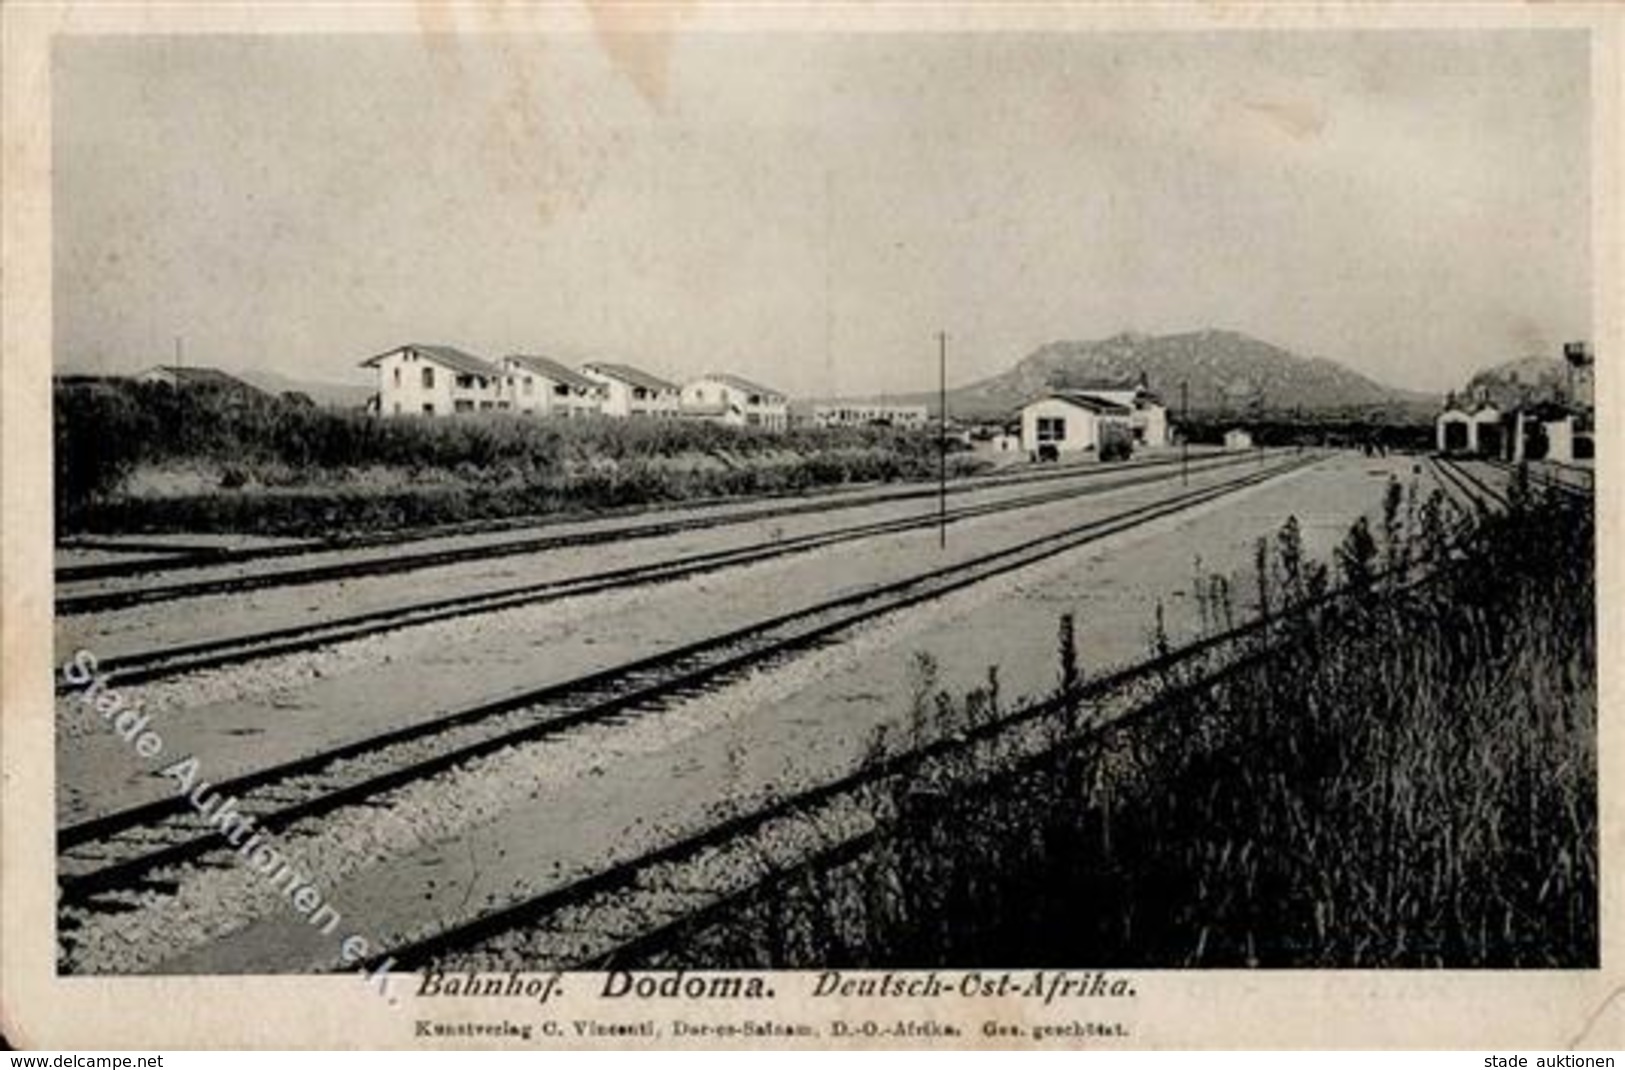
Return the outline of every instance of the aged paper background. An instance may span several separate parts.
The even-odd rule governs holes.
[[[737,31],[990,32],[1014,29],[1055,32],[1380,28],[1394,33],[1458,27],[1565,27],[1590,30],[1592,41],[1595,343],[1605,366],[1598,377],[1601,548],[1600,773],[1604,804],[1602,969],[1566,972],[1132,972],[1139,997],[1100,1016],[1122,1019],[1133,1032],[1130,1047],[1390,1047],[1549,1048],[1625,1046],[1625,888],[1613,863],[1625,852],[1620,770],[1622,685],[1622,645],[1619,465],[1621,384],[1608,363],[1621,349],[1620,9],[1602,5],[1222,5],[1136,9],[1106,6],[723,6],[686,2],[654,5],[529,8],[506,4],[294,8],[160,5],[7,5],[4,14],[4,177],[3,576],[3,894],[0,1023],[18,1047],[412,1047],[412,978],[397,978],[386,1000],[352,977],[58,979],[54,972],[52,605],[50,47],[60,35],[188,33],[504,34],[544,32],[595,35],[630,80],[657,85],[671,35]],[[435,1018],[636,1020],[651,1016],[727,1020],[768,1016],[760,1006],[600,1003],[593,978],[573,980],[566,1002],[541,1008],[530,1000],[434,1002]],[[804,1012],[810,1023],[871,1015],[892,1019],[941,1015],[944,1005],[892,1001],[867,1011],[829,1000]],[[957,1007],[967,1046],[997,1046],[976,1032],[985,1019],[1021,1020],[1023,1005],[968,1000]],[[774,975],[780,1018],[794,1018],[796,994],[812,989],[807,975]]]

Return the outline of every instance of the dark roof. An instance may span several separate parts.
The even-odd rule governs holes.
[[[1119,380],[1099,379],[1076,382],[1068,381],[1055,389],[1059,393],[1086,393],[1098,391],[1109,391],[1113,392],[1136,391],[1143,389],[1143,385],[1135,380]]]
[[[513,361],[544,377],[565,385],[596,392],[601,384],[558,362],[542,356],[526,354],[511,354],[506,359]]]
[[[215,368],[199,366],[160,365],[150,371],[160,371],[170,374],[181,384],[189,386],[204,386],[229,389],[254,393],[262,393],[259,389],[236,377]]]
[[[484,359],[449,346],[408,343],[370,358],[360,363],[364,367],[374,366],[385,357],[403,350],[409,350],[424,358],[458,372],[489,377],[495,377],[502,374],[501,368]]]
[[[1086,393],[1056,390],[1049,393],[1047,397],[1059,399],[1100,414],[1130,414],[1132,410],[1126,406]]]
[[[787,396],[782,392],[730,373],[716,372],[706,373],[703,378],[712,380],[732,386],[748,393],[754,393],[783,398]]]
[[[1142,382],[1137,380],[1102,380],[1088,380],[1076,383],[1068,382],[1053,388],[1057,393],[1076,394],[1086,394],[1106,392],[1117,393],[1130,392],[1134,394],[1136,405],[1161,405],[1163,399]]]
[[[637,387],[655,391],[675,391],[679,389],[677,385],[625,364],[602,362],[591,362],[584,365],[584,368]]]

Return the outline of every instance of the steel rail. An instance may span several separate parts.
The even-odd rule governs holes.
[[[478,959],[487,946],[539,928],[564,911],[603,906],[624,915],[632,905],[666,917],[647,928],[626,934],[613,925],[590,948],[557,961],[526,964],[531,968],[606,970],[646,962],[688,935],[714,925],[815,870],[855,862],[876,845],[884,831],[878,822],[731,888],[712,894],[699,907],[661,911],[660,898],[672,899],[672,891],[650,876],[665,869],[694,863],[731,845],[765,835],[775,823],[799,817],[817,828],[844,802],[863,810],[862,792],[1030,724],[1063,715],[1207,657],[1224,646],[1240,648],[1217,667],[1194,678],[1178,679],[1152,697],[1107,720],[1094,720],[1065,738],[1034,750],[959,786],[969,791],[991,790],[1031,774],[1078,747],[1175,707],[1284,654],[1287,643],[1270,641],[1271,634],[1308,614],[1332,610],[1360,592],[1343,587],[1311,600],[1090,681],[1071,694],[1055,694],[954,735],[938,738],[918,749],[893,756],[821,785],[794,793],[611,867],[467,922],[378,952],[370,964],[408,971],[432,967],[457,968],[457,957]],[[1428,586],[1453,565],[1406,582],[1406,590]],[[584,918],[571,915],[570,931],[580,936]]]
[[[1543,488],[1561,493],[1575,499],[1588,499],[1594,496],[1593,485],[1567,481],[1555,473],[1565,471],[1589,474],[1589,470],[1552,462],[1525,462],[1525,468],[1535,482]],[[1511,463],[1500,459],[1480,458],[1483,462],[1515,479],[1518,468]]]
[[[739,674],[830,642],[859,625],[1207,502],[1315,463],[1313,458],[1292,461],[1213,486],[1174,496],[901,580],[886,583],[589,675],[480,704],[226,780],[212,786],[217,796],[238,798],[237,812],[252,816],[259,828],[274,830],[426,778],[513,745],[556,735],[577,725],[660,710],[667,700],[699,694]],[[187,798],[177,795],[64,827],[58,831],[58,887],[62,902],[84,903],[97,894],[136,884],[155,869],[201,856],[227,846],[218,831],[196,813]]]
[[[1436,456],[1435,461],[1449,477],[1474,503],[1481,513],[1491,511],[1491,506],[1498,509],[1505,509],[1509,501],[1503,492],[1491,486],[1481,477],[1467,469],[1458,458]]]
[[[451,596],[297,625],[204,640],[100,659],[97,667],[110,683],[132,684],[302,652],[414,626],[658,582],[669,582],[731,567],[737,567],[852,541],[920,529],[940,523],[938,515],[920,515],[877,521],[723,550],[696,553],[667,560],[464,595]],[[948,521],[955,522],[1171,480],[1172,472],[1130,473],[1118,479],[996,502],[967,505],[949,512]],[[1242,460],[1222,459],[1203,465],[1202,472],[1243,465]],[[60,678],[55,686],[58,694],[69,694],[75,687]]]
[[[55,570],[56,583],[126,578],[162,572],[256,562],[325,553],[370,550],[439,539],[538,529],[544,533],[516,540],[486,544],[494,555],[528,552],[631,538],[641,538],[727,525],[937,497],[939,488],[910,485],[897,489],[878,488],[853,493],[851,488],[834,488],[795,498],[784,504],[788,496],[766,497],[761,507],[708,516],[648,520],[601,531],[545,534],[545,529],[563,524],[626,516],[637,518],[650,511],[562,517],[549,521],[534,517],[445,525],[332,540],[307,539],[280,545],[237,548],[199,546],[173,558],[61,566]],[[1157,458],[1114,465],[1073,465],[1037,471],[1005,472],[969,477],[949,483],[949,495],[1010,486],[1096,476],[1116,472],[1166,468],[1178,464],[1177,458]],[[692,510],[723,508],[749,499],[717,498],[671,507]],[[444,563],[434,551],[387,559],[396,562],[428,561],[429,565]],[[175,584],[150,591],[185,591],[189,585]],[[301,575],[307,570],[291,569],[265,575]],[[79,544],[65,543],[62,548],[71,549]],[[91,593],[66,597],[91,598]]]

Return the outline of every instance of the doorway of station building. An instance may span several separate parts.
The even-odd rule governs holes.
[[[1530,461],[1545,460],[1549,451],[1549,437],[1543,423],[1538,420],[1527,420],[1524,424],[1523,449],[1523,459]]]

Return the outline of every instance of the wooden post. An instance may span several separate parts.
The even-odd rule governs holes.
[[[946,541],[946,470],[947,466],[946,423],[947,408],[945,374],[946,364],[946,333],[939,331],[939,549],[945,549]]]

